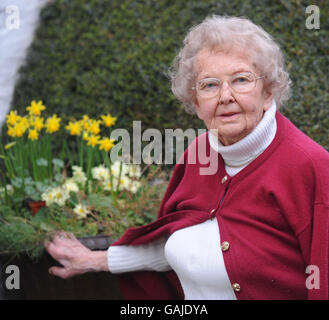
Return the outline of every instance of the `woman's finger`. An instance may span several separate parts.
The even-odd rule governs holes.
[[[74,244],[80,244],[80,243],[77,239],[72,233],[71,233],[62,232],[58,233],[54,236],[52,241],[57,245],[62,246],[62,245],[67,246],[71,246]]]
[[[63,279],[67,279],[72,277],[80,273],[75,270],[71,269],[68,269],[61,267],[54,266],[49,269],[49,273],[53,275],[57,276]]]
[[[67,254],[69,251],[64,249],[66,249],[66,247],[64,247],[54,243],[55,242],[48,242],[45,246],[46,249],[51,256],[56,260],[58,260],[67,258]]]

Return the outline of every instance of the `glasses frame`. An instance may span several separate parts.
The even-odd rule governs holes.
[[[196,95],[203,98],[207,98],[209,99],[214,97],[218,95],[220,91],[220,89],[222,85],[225,81],[223,81],[217,78],[213,77],[209,77],[209,78],[200,79],[197,83],[195,87],[194,85],[191,89],[196,92]],[[217,93],[211,96],[207,97],[200,95],[198,90],[197,89],[198,86],[200,82],[206,80],[210,80],[208,79],[218,81],[220,85],[219,89]],[[265,76],[257,76],[254,74],[250,72],[247,73],[250,74],[254,77],[253,83],[254,81],[254,85],[250,90],[241,92],[237,91],[231,86],[229,81],[226,80],[231,90],[236,93],[248,93],[252,91],[256,86],[256,84],[257,80],[265,78]],[[235,75],[244,74],[242,73],[238,73]],[[232,74],[231,78],[233,76]]]

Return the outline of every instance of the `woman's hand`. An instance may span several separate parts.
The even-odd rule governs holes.
[[[79,242],[73,235],[63,232],[57,232],[51,241],[46,241],[44,244],[46,249],[52,257],[60,263],[63,267],[54,266],[49,269],[49,273],[65,279],[88,272],[97,271],[108,271],[107,260],[107,251],[92,251]]]

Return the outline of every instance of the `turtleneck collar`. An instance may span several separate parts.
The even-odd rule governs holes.
[[[270,144],[274,138],[276,133],[277,127],[275,115],[276,113],[276,104],[274,99],[271,106],[265,113],[262,119],[251,133],[239,141],[229,146],[224,146],[210,130],[208,135],[210,146],[216,151],[220,153],[224,160],[227,173],[232,176],[241,170],[261,154]]]

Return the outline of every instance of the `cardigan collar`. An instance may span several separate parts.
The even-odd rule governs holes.
[[[241,170],[256,158],[270,145],[274,138],[277,130],[276,113],[276,102],[273,100],[271,107],[266,111],[262,119],[252,132],[241,140],[232,145],[226,146],[222,145],[216,136],[210,131],[209,132],[208,137],[210,146],[221,155],[225,163],[227,169],[232,168],[238,168],[237,171]]]

